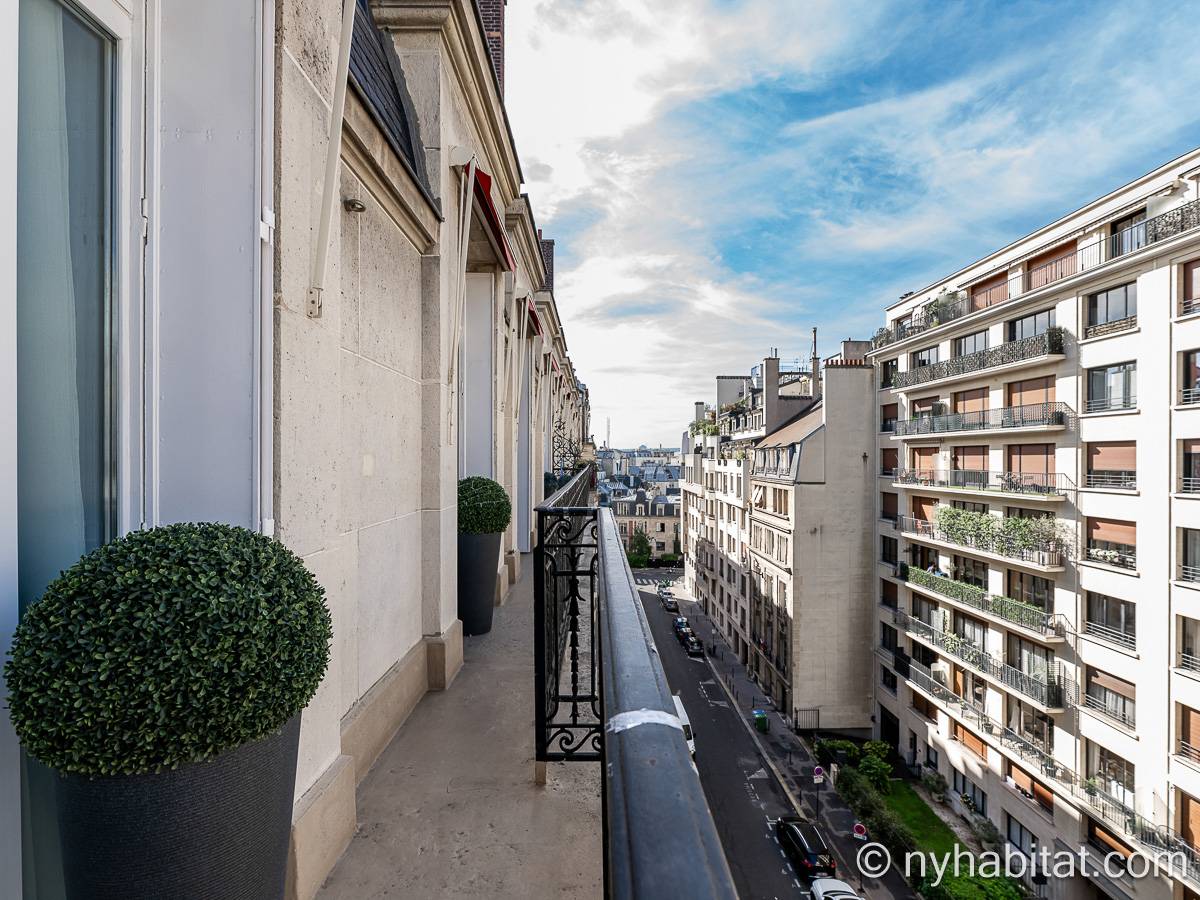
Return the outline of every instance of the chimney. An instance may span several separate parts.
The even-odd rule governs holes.
[[[777,354],[763,360],[762,383],[765,433],[773,432],[782,419],[779,401],[779,374],[780,362]],[[773,354],[778,352],[772,347]]]
[[[540,227],[538,230],[538,237],[546,275],[544,288],[552,293],[554,289],[554,269],[555,243],[554,239],[543,239]]]
[[[502,98],[504,91],[504,16],[507,0],[476,0],[483,25],[485,39],[494,69],[497,76]]]
[[[812,343],[810,363],[811,383],[812,396],[814,401],[818,399],[822,396],[821,374],[820,367],[820,359],[817,350],[817,327],[812,328]]]

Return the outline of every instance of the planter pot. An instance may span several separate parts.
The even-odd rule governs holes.
[[[58,777],[56,795],[67,898],[93,900],[157,900],[161,898],[205,898],[209,900],[261,900],[283,898],[293,802],[300,718],[297,714],[277,734],[225,752],[208,762],[187,764],[160,774],[97,777],[69,774]]]
[[[492,626],[501,539],[501,533],[488,534],[460,534],[458,538],[458,615],[463,624],[464,635],[480,635],[489,632]]]

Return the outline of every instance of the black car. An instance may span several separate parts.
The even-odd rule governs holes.
[[[693,631],[690,627],[684,626],[684,627],[676,629],[676,636],[680,643],[686,647],[688,641],[691,640],[696,639]]]
[[[799,875],[807,878],[834,877],[836,873],[836,862],[817,826],[798,817],[781,817],[775,824],[775,834],[782,848]]]
[[[693,635],[687,638],[684,644],[686,652],[689,657],[703,657],[705,653],[702,643]]]

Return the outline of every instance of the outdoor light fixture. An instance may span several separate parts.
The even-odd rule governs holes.
[[[343,207],[347,212],[358,213],[365,211],[366,207],[362,202],[354,198],[343,198]]]

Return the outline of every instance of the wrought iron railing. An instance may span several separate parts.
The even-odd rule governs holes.
[[[1010,276],[1007,283],[972,297],[965,291],[954,291],[931,301],[910,317],[878,332],[872,342],[874,350],[954,321],[978,310],[1014,300],[1025,293],[1108,262],[1136,249],[1170,238],[1200,225],[1200,200],[1193,200],[1145,221],[1067,252],[1027,271]]]
[[[1065,426],[1072,411],[1067,404],[1059,402],[1047,402],[1020,406],[934,416],[921,416],[897,422],[896,432],[897,436],[906,436],[1047,426]]]
[[[997,537],[990,539],[976,538],[966,534],[952,536],[933,523],[910,516],[898,516],[898,526],[901,531],[929,539],[982,552],[991,553],[1048,567],[1062,567],[1064,555],[1063,547],[1055,542],[1046,542],[1025,546]]]
[[[1049,495],[1060,496],[1076,489],[1073,481],[1064,473],[1020,473],[997,471],[954,469],[950,470],[918,469],[897,469],[895,475],[895,482],[903,484],[943,489],[955,489],[979,492],[997,492],[1030,495],[1035,497]]]
[[[1076,683],[1062,672],[1061,664],[1054,662],[1043,677],[1024,672],[997,659],[958,635],[943,632],[908,614],[897,612],[894,618],[909,631],[943,651],[1002,683],[1006,687],[1026,696],[1047,708],[1063,708],[1065,704],[1075,702],[1078,694]]]
[[[980,371],[1053,354],[1063,354],[1064,334],[1062,328],[1053,328],[1045,333],[1004,343],[995,347],[898,373],[892,386],[900,389]]]
[[[1085,484],[1088,488],[1117,489],[1130,490],[1136,489],[1137,483],[1137,471],[1107,471],[1105,472],[1087,472]]]
[[[1136,632],[1117,629],[1091,621],[1084,621],[1084,634],[1114,644],[1133,650],[1136,646]]]
[[[583,471],[538,509],[538,542],[535,552],[535,757],[540,767],[551,761],[601,762],[605,897],[629,899],[662,895],[667,885],[682,896],[734,900],[736,892],[712,816],[683,736],[682,728],[611,510],[590,505],[590,470]]]
[[[1135,328],[1137,324],[1137,316],[1133,315],[1120,319],[1097,324],[1086,327],[1084,334],[1084,338],[1093,338],[1117,333]]]
[[[1036,606],[1011,598],[990,594],[983,589],[970,584],[901,564],[899,577],[911,584],[917,585],[929,591],[1003,620],[1050,636],[1065,636],[1065,623],[1062,616],[1052,614]]]

